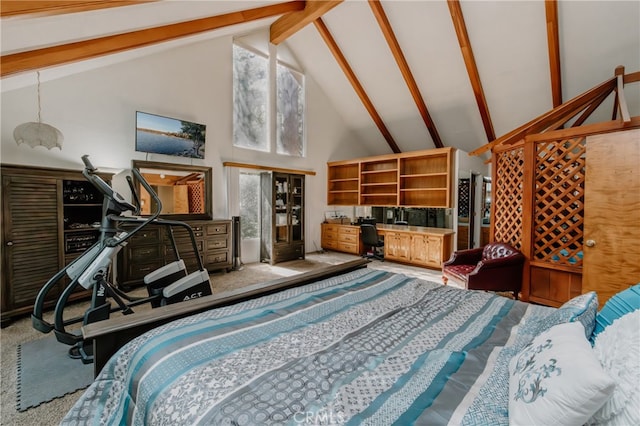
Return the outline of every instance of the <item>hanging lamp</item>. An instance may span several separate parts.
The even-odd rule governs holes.
[[[13,134],[15,140],[18,145],[25,143],[34,148],[37,146],[43,146],[49,149],[57,147],[61,150],[64,138],[62,133],[56,128],[48,124],[42,122],[41,117],[40,81],[40,72],[37,70],[37,89],[38,111],[38,121],[22,123],[15,128]]]

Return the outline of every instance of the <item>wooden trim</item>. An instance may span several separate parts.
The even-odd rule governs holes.
[[[436,126],[432,119],[408,64],[382,6],[380,0],[369,0],[369,4],[400,70],[423,120],[437,149],[445,147],[438,133]]]
[[[562,104],[562,90],[561,65],[559,41],[558,19],[557,0],[545,0],[546,23],[549,61],[551,86],[553,103],[554,108]]]
[[[296,174],[301,174],[315,176],[316,172],[314,171],[300,170],[283,168],[244,163],[231,162],[227,161],[228,162],[223,162],[223,166],[228,167],[233,167],[249,169],[253,169],[269,171],[285,173]]]
[[[91,1],[83,0],[64,0],[42,1],[35,0],[25,1],[20,1],[2,0],[0,8],[0,17],[11,17],[29,15],[51,15],[71,13],[82,12],[107,8],[144,4],[159,1],[157,0],[139,0],[135,1],[115,0],[95,0]]]
[[[596,134],[613,132],[623,130],[627,130],[640,127],[640,116],[634,116],[636,117],[631,117],[629,122],[625,122],[621,120],[614,120],[565,129],[560,129],[553,131],[543,133],[527,135],[525,138],[526,142],[553,141],[592,135]]]
[[[453,23],[471,84],[488,140],[491,141],[495,139],[495,133],[480,78],[469,37],[467,32],[465,23],[460,4],[458,0],[447,0],[448,5]]]
[[[322,0],[305,1],[303,10],[288,13],[277,19],[270,27],[270,41],[274,44],[279,44],[285,40],[335,7],[340,4],[344,0],[332,0],[328,1]]]
[[[91,59],[109,54],[119,53],[125,51],[215,30],[221,28],[274,16],[297,10],[303,7],[303,3],[296,1],[289,2],[240,11],[204,18],[156,27],[55,46],[6,55],[0,57],[0,77],[62,64]]]
[[[327,162],[328,166],[344,165],[370,161],[381,161],[405,158],[408,158],[426,155],[436,155],[451,152],[452,158],[455,148],[451,147],[443,147],[443,148],[420,150],[394,154],[389,154],[361,157],[345,160],[340,160]]]
[[[147,331],[174,320],[221,307],[256,298],[323,279],[366,267],[370,261],[366,259],[357,259],[337,265],[331,265],[289,277],[280,278],[204,297],[187,302],[168,305],[130,315],[121,316],[83,326],[81,330],[85,340],[93,339],[94,353],[94,375],[96,376],[112,355],[121,347],[129,341]]]
[[[616,89],[618,102],[617,103],[621,114],[622,120],[627,124],[630,120],[630,116],[627,105],[626,98],[624,94],[624,67],[618,66],[615,71],[617,85]]]
[[[401,151],[394,140],[365,91],[328,29],[320,17],[313,22],[331,52],[348,79],[378,128],[394,153],[400,153]]]

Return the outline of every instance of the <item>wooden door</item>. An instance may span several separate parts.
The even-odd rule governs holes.
[[[2,202],[3,213],[2,224],[3,266],[2,281],[2,313],[8,315],[14,312],[26,312],[30,309],[41,287],[58,272],[63,262],[60,247],[58,211],[60,204],[59,196],[60,190],[60,181],[55,178],[23,176],[9,176],[5,174],[2,180],[3,191]],[[52,298],[58,295],[53,291],[48,295]]]
[[[614,294],[640,281],[640,129],[622,132],[592,136],[587,138],[585,183],[584,248],[584,262],[582,292],[597,291],[601,306]]]

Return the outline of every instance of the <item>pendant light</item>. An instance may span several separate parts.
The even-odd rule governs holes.
[[[38,122],[27,122],[19,125],[15,128],[13,133],[15,141],[18,145],[25,143],[33,148],[37,146],[43,146],[49,149],[56,147],[62,150],[63,135],[58,129],[48,124],[42,122],[41,117],[40,81],[40,72],[37,70],[37,89],[38,111]]]

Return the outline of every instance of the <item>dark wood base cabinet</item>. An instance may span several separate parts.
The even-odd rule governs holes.
[[[149,225],[140,232],[134,235],[118,256],[117,281],[119,286],[126,288],[139,286],[143,284],[143,279],[145,275],[176,259],[175,253],[166,226]],[[197,247],[205,268],[210,272],[223,269],[227,271],[231,270],[232,265],[231,242],[231,220],[223,219],[185,221],[194,231]],[[185,262],[188,272],[197,270],[198,264],[189,235],[187,230],[181,227],[173,227],[173,233],[179,255]]]
[[[13,318],[30,313],[38,293],[45,283],[67,264],[78,256],[98,239],[98,231],[94,224],[100,222],[102,197],[84,178],[80,171],[12,165],[2,165],[2,216],[1,221],[2,267],[0,297],[0,306],[2,326],[9,325]],[[49,293],[48,308],[53,306],[64,287],[63,283]],[[79,291],[71,296],[70,300],[88,297],[90,292]],[[100,174],[105,181],[110,182],[111,174]]]

